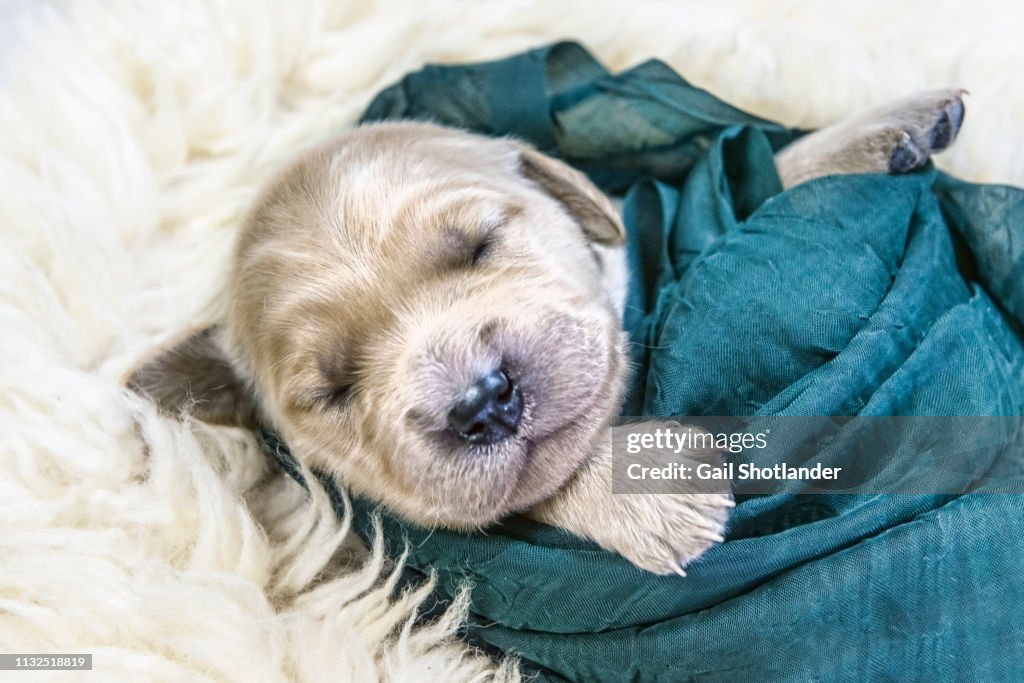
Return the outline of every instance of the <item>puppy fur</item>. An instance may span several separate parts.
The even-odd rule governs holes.
[[[226,319],[185,337],[141,363],[126,382],[174,414],[187,405],[201,419],[220,424],[272,426],[307,464],[330,473],[353,490],[423,525],[479,529],[517,512],[569,529],[655,573],[676,573],[722,538],[732,502],[727,494],[611,495],[611,450],[604,436],[619,407],[628,371],[620,319],[624,231],[614,205],[579,172],[515,140],[487,138],[430,124],[402,122],[358,127],[302,156],[270,182],[243,225],[235,251]],[[920,94],[894,106],[806,137],[776,158],[786,186],[831,173],[907,171],[924,164],[931,153],[951,143],[964,116],[960,90]],[[514,378],[523,400],[522,417],[512,437],[485,445],[461,440],[447,425],[452,406],[479,376],[497,368]]]

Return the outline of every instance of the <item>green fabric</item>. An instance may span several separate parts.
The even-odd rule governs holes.
[[[633,276],[625,322],[637,368],[625,415],[1021,415],[1024,408],[1024,349],[1019,332],[1024,316],[1024,191],[962,182],[928,168],[905,176],[864,175],[823,178],[782,193],[772,160],[772,151],[799,134],[733,109],[654,61],[612,76],[576,44],[562,43],[497,62],[457,66],[429,66],[378,95],[363,120],[421,118],[495,135],[515,134],[579,167],[608,192],[623,194]],[[688,578],[652,576],[560,530],[515,520],[482,536],[424,530],[384,514],[385,531],[395,553],[408,541],[412,575],[438,572],[440,598],[450,597],[467,576],[474,584],[468,639],[489,649],[514,652],[544,681],[855,681],[1024,680],[1024,578],[1024,498],[1017,494],[921,495],[744,495],[740,490],[727,540],[690,567]],[[991,470],[1021,481],[1020,434],[1012,433],[989,454]],[[358,527],[369,534],[371,505],[356,504]],[[786,454],[769,448],[759,465],[772,465]]]

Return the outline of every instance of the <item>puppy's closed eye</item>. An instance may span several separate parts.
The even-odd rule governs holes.
[[[463,228],[451,225],[444,228],[429,257],[429,263],[434,266],[439,266],[443,268],[456,268],[468,264],[476,245],[475,238]]]
[[[479,238],[469,260],[469,265],[474,266],[478,265],[489,255],[496,240],[493,235],[493,230]]]
[[[351,400],[357,388],[355,373],[336,355],[320,361],[320,370],[324,380],[324,385],[315,392],[316,403],[327,408],[338,408],[346,406]]]
[[[496,241],[495,232],[497,225],[490,225],[476,231],[468,231],[461,228],[451,227],[445,231],[439,250],[441,263],[448,267],[459,268],[476,266],[483,262],[489,254]]]
[[[523,209],[515,205],[509,205],[496,209],[491,209],[481,216],[458,216],[454,211],[446,218],[447,227],[443,231],[438,248],[439,262],[448,267],[459,268],[476,266],[486,261],[494,253],[494,247],[500,243],[500,231],[507,226],[511,219],[522,213]]]
[[[326,406],[331,407],[341,407],[347,404],[351,399],[355,390],[355,382],[350,382],[341,385],[325,387],[321,394],[321,399]]]

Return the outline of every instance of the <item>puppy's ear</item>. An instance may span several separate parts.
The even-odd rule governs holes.
[[[256,406],[250,394],[217,342],[218,327],[214,326],[189,335],[183,340],[161,351],[132,371],[125,382],[127,387],[153,399],[161,410],[169,414],[177,415],[184,411],[205,422],[221,425],[252,427],[257,424]]]
[[[624,227],[614,207],[605,195],[597,189],[584,174],[561,162],[525,146],[520,146],[520,171],[523,176],[536,183],[564,206],[590,239],[600,244],[611,245],[623,244],[625,238]]]

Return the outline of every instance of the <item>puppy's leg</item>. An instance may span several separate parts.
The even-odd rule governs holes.
[[[956,138],[964,117],[963,89],[948,89],[925,92],[891,103],[862,115],[812,133],[781,150],[774,158],[784,187],[788,188],[814,178],[835,174],[864,173],[904,173],[923,166],[931,155],[948,147]]]
[[[734,505],[731,495],[718,493],[671,494],[612,494],[612,458],[610,445],[604,444],[561,491],[529,512],[530,518],[567,529],[578,535],[592,540],[604,548],[620,554],[639,568],[663,575],[673,573],[685,575],[683,568],[717,543],[722,542],[729,511]]]

